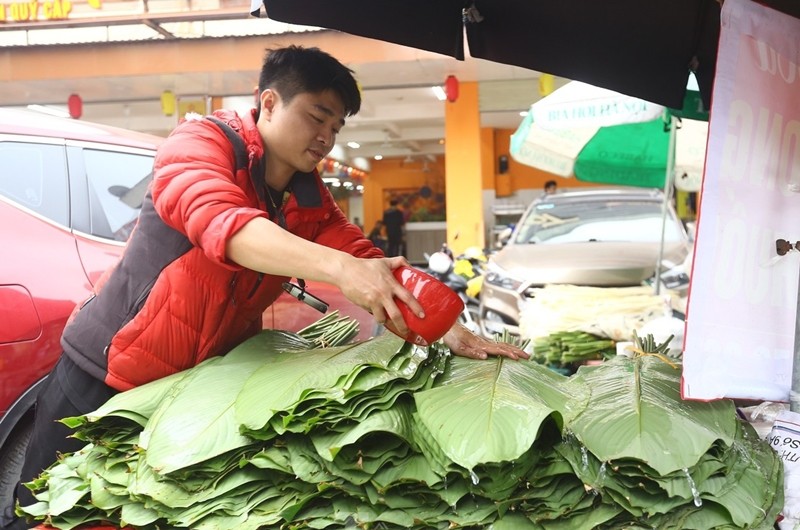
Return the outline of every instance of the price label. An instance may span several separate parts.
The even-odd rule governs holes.
[[[781,411],[776,417],[767,440],[780,457],[784,464],[784,490],[785,496],[783,513],[788,528],[793,528],[795,523],[800,519],[800,414],[789,411]],[[785,528],[781,524],[781,529]]]

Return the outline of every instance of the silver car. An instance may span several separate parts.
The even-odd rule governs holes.
[[[521,216],[506,245],[490,258],[480,295],[480,311],[481,333],[488,337],[506,330],[513,335],[519,335],[519,317],[521,304],[532,297],[535,289],[548,284],[566,284],[601,287],[637,286],[654,276],[660,253],[663,263],[682,263],[691,248],[689,236],[671,205],[667,206],[666,223],[662,223],[664,216],[664,195],[660,190],[640,188],[593,188],[586,191],[574,191],[544,196],[534,201]],[[663,255],[661,248],[663,231]]]

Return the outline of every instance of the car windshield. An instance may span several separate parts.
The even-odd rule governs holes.
[[[650,201],[608,200],[564,203],[542,202],[528,212],[521,221],[513,237],[513,244],[554,244],[591,241],[636,242],[660,242],[662,232],[662,204]],[[682,229],[678,221],[670,214],[667,219],[664,241],[680,241],[682,237]]]

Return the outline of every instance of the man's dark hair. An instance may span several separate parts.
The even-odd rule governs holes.
[[[545,182],[544,188],[546,189],[550,187],[557,187],[557,182],[554,180],[549,180]]]
[[[297,95],[304,92],[317,93],[331,89],[339,95],[344,105],[346,117],[354,115],[360,110],[361,100],[360,92],[352,71],[330,55],[315,47],[307,48],[293,45],[285,48],[267,50],[259,78],[259,94],[268,89],[275,89],[287,104]]]

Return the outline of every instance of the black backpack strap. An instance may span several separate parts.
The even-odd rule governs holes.
[[[234,148],[235,160],[235,171],[248,167],[249,160],[245,142],[238,133],[228,124],[214,116],[208,115],[206,118],[216,124],[224,133]],[[264,173],[264,166],[263,159],[257,161],[251,173],[252,180],[257,193],[262,201],[266,204],[268,204],[266,184],[263,177]]]
[[[320,207],[323,202],[313,172],[305,173],[297,172],[291,182],[292,189],[299,205],[303,207]],[[237,132],[225,122],[212,115],[208,115],[206,118],[216,124],[225,134],[234,148],[237,170],[247,167],[249,161],[245,142]],[[267,195],[268,191],[264,179],[264,157],[259,160],[256,160],[251,172],[254,186],[261,200],[264,201],[273,219],[278,219],[279,213],[274,210]]]
[[[248,157],[245,142],[237,132],[225,122],[213,116],[206,116],[206,118],[214,123],[222,130],[233,146],[235,155],[236,170],[248,167]]]

